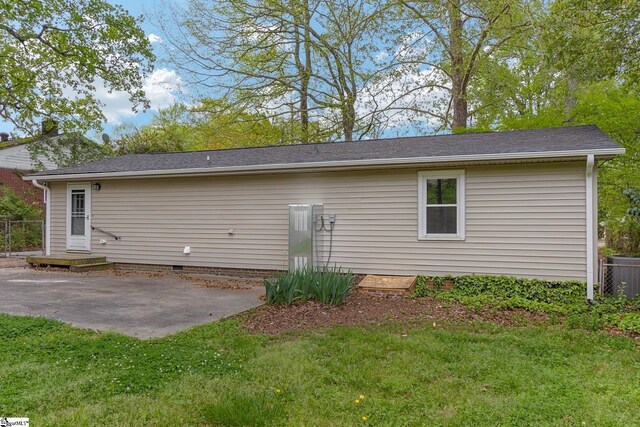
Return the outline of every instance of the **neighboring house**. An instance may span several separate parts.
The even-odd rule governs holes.
[[[100,145],[81,135],[65,133],[60,133],[56,121],[45,120],[42,124],[41,132],[39,136],[27,138],[9,139],[9,134],[0,132],[0,196],[4,186],[11,189],[19,196],[28,201],[38,203],[44,208],[41,190],[33,186],[32,182],[27,182],[22,179],[23,176],[39,169],[53,169],[72,163],[78,163],[85,159],[94,159],[104,152]],[[35,159],[30,150],[34,144],[40,144]]]
[[[597,162],[625,151],[594,126],[404,138],[348,142],[160,154],[128,155],[69,168],[38,173],[24,178],[46,184],[50,193],[47,253],[85,252],[103,256],[116,263],[161,266],[165,268],[245,274],[287,269],[288,260],[289,204],[322,204],[326,222],[335,214],[332,236],[323,231],[321,262],[341,266],[355,273],[453,275],[474,273],[501,274],[548,279],[577,279],[593,283],[596,269]]]
[[[31,158],[29,150],[29,145],[38,141],[27,141],[23,139],[13,140],[9,140],[9,135],[5,133],[0,133],[0,194],[2,194],[3,187],[10,188],[19,196],[31,202],[36,202],[42,204],[43,199],[40,191],[29,182],[25,182],[21,177],[35,170],[35,164]],[[46,159],[39,159],[47,169],[57,168],[56,164]]]

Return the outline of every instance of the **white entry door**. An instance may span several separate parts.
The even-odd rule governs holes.
[[[69,184],[67,192],[67,250],[78,250],[87,251],[91,249],[91,227],[90,223],[91,209],[91,184]]]

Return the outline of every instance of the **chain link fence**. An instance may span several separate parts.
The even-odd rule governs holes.
[[[610,295],[625,296],[630,299],[640,295],[640,258],[628,257],[610,257],[609,259],[600,259],[599,272],[600,293]]]
[[[40,220],[16,220],[0,219],[0,257],[7,257],[21,253],[28,252],[44,253],[44,221]]]

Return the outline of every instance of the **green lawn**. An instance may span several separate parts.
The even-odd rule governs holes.
[[[115,334],[101,334],[73,328],[47,319],[0,316],[0,416],[29,416],[33,425],[167,425],[289,425],[302,426],[375,425],[504,425],[631,426],[640,424],[640,353],[631,339],[550,326],[507,328],[488,323],[472,323],[408,327],[397,324],[343,328],[274,337],[247,334],[234,320],[205,325],[162,339],[143,341]]]

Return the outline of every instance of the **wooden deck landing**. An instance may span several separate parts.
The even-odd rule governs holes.
[[[368,275],[358,284],[358,289],[362,291],[375,294],[396,296],[409,295],[413,292],[417,280],[417,276],[390,276]]]
[[[103,270],[113,268],[113,263],[107,262],[105,257],[86,254],[81,254],[64,253],[45,256],[28,256],[26,259],[27,263],[33,266],[59,267],[68,268],[70,271],[81,272]]]

